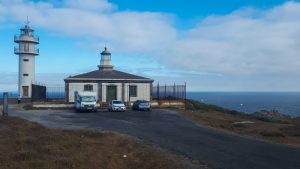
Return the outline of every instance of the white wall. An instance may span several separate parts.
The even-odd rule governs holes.
[[[35,57],[37,57],[33,54],[19,54],[19,80],[18,78],[19,84],[18,88],[19,92],[19,94],[22,98],[23,94],[23,91],[22,86],[28,86],[28,96],[30,99],[32,91],[32,87],[31,84],[35,83]],[[19,38],[24,40],[28,42],[17,42],[19,43],[19,47],[18,49],[21,53],[28,52],[35,53],[35,46],[38,45],[32,42],[33,40],[34,42],[34,37],[29,35],[23,35]],[[28,61],[24,61],[24,59],[28,59]],[[28,74],[28,76],[24,76],[24,74]]]
[[[23,96],[22,86],[28,86],[28,97],[31,97],[31,91],[32,89],[31,84],[34,83],[35,83],[35,56],[33,55],[24,54],[20,54],[19,59],[19,92],[20,96]],[[28,76],[23,76],[24,74],[28,74]],[[28,61],[24,61],[24,59],[28,59]]]
[[[149,83],[124,83],[124,100],[125,102],[129,101],[144,100],[150,101],[151,95],[151,84]],[[84,91],[84,85],[89,84],[93,85],[93,92],[96,92],[98,99],[98,83],[69,83],[69,102],[74,102],[74,92],[77,91]],[[122,83],[102,83],[102,102],[106,102],[106,94],[107,86],[112,85],[118,86],[117,87],[117,99],[119,100],[123,100],[123,94],[122,87]],[[130,97],[129,99],[129,86],[131,85],[136,85],[137,87],[137,96],[135,97]]]
[[[124,89],[125,91],[125,100],[126,102],[130,100],[131,101],[141,100],[145,100],[150,101],[151,95],[151,84],[149,83],[125,83]],[[129,86],[131,85],[136,85],[137,87],[137,96],[135,97],[130,97],[129,99]]]
[[[74,95],[75,91],[84,91],[84,85],[93,85],[93,92],[97,93],[96,94],[96,98],[98,98],[98,84],[96,83],[69,83],[69,96],[68,101],[70,102],[74,102]]]

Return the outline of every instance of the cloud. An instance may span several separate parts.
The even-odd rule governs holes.
[[[24,13],[28,14],[34,26],[40,27],[56,31],[71,36],[88,36],[97,38],[101,41],[107,42],[113,46],[114,51],[129,53],[142,53],[148,56],[155,57],[166,65],[172,67],[177,67],[194,71],[199,71],[217,73],[221,73],[226,75],[235,74],[283,74],[299,72],[300,66],[300,59],[298,59],[300,40],[300,24],[298,21],[300,17],[300,4],[295,2],[288,2],[282,5],[265,11],[249,8],[243,8],[227,15],[217,16],[209,16],[197,24],[194,28],[187,30],[178,30],[173,26],[174,19],[173,15],[151,12],[118,11],[112,12],[103,12],[99,8],[111,10],[115,5],[103,0],[76,1],[64,0],[64,7],[56,7],[49,3],[43,2],[37,2],[25,3],[21,1],[15,1],[9,6],[7,1],[5,4],[7,8],[4,12],[12,18],[10,19],[17,22],[24,21]]]
[[[61,7],[56,7],[50,3],[44,2],[39,2],[23,3],[25,2],[4,3],[7,10],[5,12],[9,19],[9,22],[23,22],[26,18],[25,12],[29,16],[32,26],[35,27],[43,28],[67,35],[72,36],[87,36],[99,39],[99,42],[107,42],[117,49],[124,52],[134,52],[149,53],[155,51],[160,51],[167,47],[170,43],[176,39],[176,30],[172,25],[172,15],[150,12],[144,12],[124,11],[112,12],[107,9],[113,9],[114,5],[104,0],[90,0],[86,1],[80,0],[73,1],[69,0],[64,0],[65,5]],[[97,10],[101,6],[110,12]]]
[[[141,56],[154,58],[168,69],[180,70],[190,77],[196,80],[195,73],[200,79],[208,74],[215,75],[222,75],[213,78],[225,81],[248,86],[244,88],[252,88],[245,82],[255,82],[257,77],[270,80],[266,82],[257,82],[266,85],[275,80],[288,80],[295,83],[300,71],[300,3],[291,1],[267,10],[263,10],[251,8],[242,8],[226,15],[211,15],[198,22],[190,29],[183,30],[175,28],[176,17],[171,14],[153,12],[117,11],[117,5],[111,3],[106,0],[73,1],[69,0],[64,0],[61,7],[48,2],[39,2],[16,0],[12,1],[0,0],[0,23],[19,23],[24,21],[27,14],[30,18],[33,27],[41,28],[60,33],[67,36],[90,37],[97,39],[96,46],[105,42],[109,43],[113,51],[127,55],[139,53]]]
[[[68,74],[62,73],[36,73],[36,80],[38,83],[43,85],[47,85],[49,87],[61,87],[64,83],[63,79],[69,76]],[[18,90],[18,73],[14,72],[0,72],[1,76],[0,81],[0,92],[13,91],[15,91],[14,92]],[[41,83],[38,82],[43,82]]]
[[[106,0],[73,0],[65,0],[65,6],[67,7],[79,9],[93,10],[98,11],[109,11],[113,10],[117,8],[114,4],[110,3]]]
[[[18,84],[18,73],[14,72],[0,72],[1,76],[0,81],[0,92],[6,92],[17,91],[18,89],[17,82]]]
[[[17,83],[18,79],[18,73],[12,72],[0,72],[1,76],[0,80],[0,84],[10,85],[15,84]]]
[[[261,11],[253,9],[243,9],[224,16],[209,16],[201,22],[194,28],[185,32],[185,36],[177,41],[175,46],[181,47],[174,47],[170,54],[174,56],[172,60],[174,65],[184,68],[188,67],[193,70],[215,72],[226,74],[240,74],[244,75],[253,74],[275,74],[279,75],[290,74],[295,74],[299,75],[300,61],[300,47],[300,22],[298,21],[300,17],[300,3],[290,2],[266,11]]]
[[[36,79],[37,83],[42,82],[43,85],[46,85],[51,87],[56,86],[60,86],[58,85],[64,84],[64,78],[68,77],[69,75],[70,74],[62,73],[36,73]]]

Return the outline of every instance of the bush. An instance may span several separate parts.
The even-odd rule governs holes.
[[[282,133],[269,131],[263,131],[259,133],[261,134],[260,135],[267,137],[285,137]]]
[[[234,123],[233,126],[236,127],[240,127],[238,128],[245,127],[245,124],[241,123]]]
[[[289,126],[281,128],[280,127],[280,131],[286,134],[287,135],[295,137],[300,137],[300,126]]]
[[[235,115],[244,115],[244,113],[233,110],[226,109],[215,105],[208,104],[202,103],[198,101],[192,100],[187,100],[186,104],[186,108],[189,110],[195,110],[212,111],[216,111],[230,114]]]
[[[258,120],[266,122],[274,123],[285,124],[289,124],[289,122],[284,120],[274,119],[273,119],[269,117],[261,116],[257,116],[256,114],[252,114],[252,116],[253,116]]]
[[[26,110],[30,110],[34,108],[33,107],[31,104],[27,104],[22,107]]]

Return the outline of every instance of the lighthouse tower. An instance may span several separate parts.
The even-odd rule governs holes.
[[[99,67],[98,65],[99,69],[108,70],[112,70],[113,68],[112,62],[111,59],[111,53],[108,51],[106,46],[105,45],[104,51],[101,52],[101,58],[100,63]]]
[[[14,42],[18,44],[18,45],[19,46],[14,48],[14,53],[19,56],[19,82],[18,86],[19,96],[22,98],[31,98],[32,86],[32,85],[35,81],[35,56],[39,55],[39,49],[35,46],[39,44],[39,38],[34,35],[34,30],[29,27],[29,22],[27,17],[27,23],[26,21],[25,27],[20,29],[20,35],[15,35],[14,38]]]

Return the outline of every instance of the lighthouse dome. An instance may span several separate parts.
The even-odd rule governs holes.
[[[105,45],[104,51],[101,52],[101,55],[110,55],[112,54],[108,51],[106,46]]]

